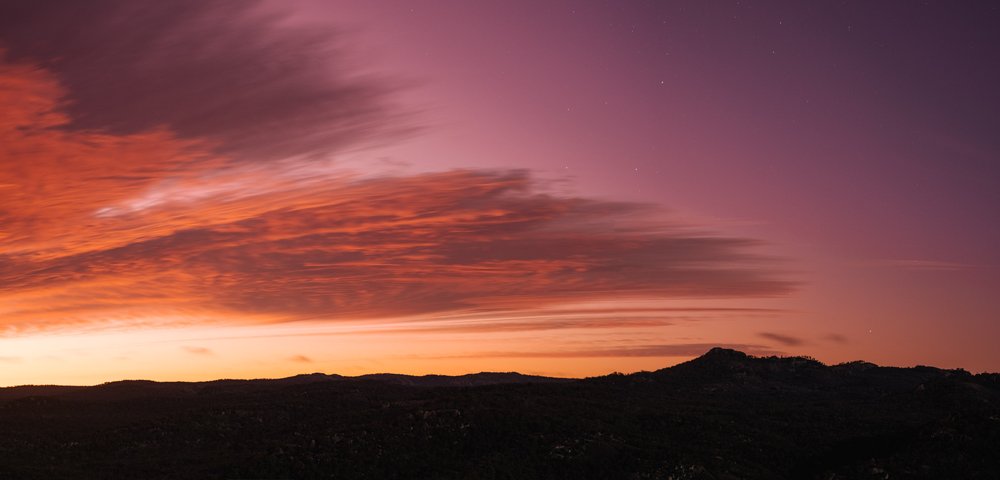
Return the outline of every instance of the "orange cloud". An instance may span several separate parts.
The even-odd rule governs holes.
[[[778,277],[773,260],[752,253],[756,241],[700,233],[663,221],[658,210],[646,205],[564,197],[544,193],[524,171],[456,171],[392,177],[364,178],[304,168],[310,161],[289,159],[253,166],[214,153],[210,142],[181,138],[165,129],[119,135],[67,128],[66,92],[51,73],[32,64],[0,62],[0,102],[6,112],[0,130],[0,203],[0,326],[10,333],[49,329],[212,322],[277,322],[310,319],[336,321],[464,312],[512,312],[552,305],[613,298],[748,297],[782,295],[793,285]],[[663,325],[664,319],[622,317],[622,312],[599,319],[563,318],[564,326],[599,327],[613,321]],[[528,330],[546,328],[536,322],[469,327]]]

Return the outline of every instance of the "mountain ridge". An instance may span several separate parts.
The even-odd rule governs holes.
[[[169,387],[190,391],[225,385],[252,385],[271,386],[341,381],[373,381],[405,386],[424,387],[455,387],[526,383],[559,383],[581,381],[598,381],[611,378],[663,378],[700,376],[704,380],[732,380],[733,376],[740,378],[756,375],[797,372],[801,381],[806,374],[820,375],[834,373],[845,376],[878,369],[892,369],[898,372],[921,372],[925,375],[949,375],[970,376],[991,384],[1000,384],[1000,373],[987,372],[972,374],[963,369],[946,369],[922,365],[907,367],[882,366],[862,360],[827,365],[809,356],[754,356],[734,349],[714,347],[702,355],[675,365],[652,371],[641,371],[628,374],[613,374],[580,378],[551,377],[510,372],[487,371],[457,375],[428,374],[414,375],[391,373],[376,373],[348,376],[318,372],[298,374],[287,377],[242,379],[227,378],[203,381],[157,381],[141,379],[124,379],[86,386],[64,385],[19,385],[0,388],[0,401],[29,396],[55,396],[92,389],[123,390],[148,388],[151,393],[166,393]]]
[[[133,381],[114,382],[90,387],[37,387],[35,396],[22,386],[0,392],[0,478],[297,478],[390,479],[422,478],[537,479],[823,479],[950,478],[991,479],[1000,468],[1000,375],[924,367],[882,367],[862,361],[828,366],[808,357],[756,357],[724,348],[674,366],[654,371],[555,381],[509,373],[414,377],[390,374],[356,377],[309,374],[270,380],[220,380],[201,383]]]

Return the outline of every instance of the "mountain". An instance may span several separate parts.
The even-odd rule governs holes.
[[[714,349],[694,360],[657,371],[569,380],[504,373],[484,373],[451,377],[381,374],[347,377],[319,373],[272,380],[222,380],[210,382],[116,382],[90,387],[29,386],[0,389],[0,478],[176,478],[501,479],[616,478],[627,479],[776,479],[999,478],[1000,452],[1000,376],[926,367],[894,368],[859,362],[828,366],[806,357],[754,357],[734,350]]]
[[[561,383],[575,381],[570,379],[528,375],[512,372],[483,372],[457,376],[435,375],[416,376],[384,373],[348,377],[334,374],[313,373],[275,379],[234,380],[230,379],[201,382],[157,382],[145,380],[127,380],[110,382],[90,387],[42,385],[31,385],[0,388],[0,401],[31,397],[56,397],[60,399],[118,401],[136,398],[189,397],[203,395],[259,392],[288,386],[331,382],[370,381],[389,384],[416,387],[457,387],[523,383]]]

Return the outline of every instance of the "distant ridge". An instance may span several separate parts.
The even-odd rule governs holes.
[[[561,383],[575,381],[571,379],[528,375],[513,372],[481,372],[456,376],[436,375],[417,376],[386,373],[369,374],[351,377],[334,374],[313,373],[273,379],[225,379],[197,382],[159,382],[147,380],[121,380],[90,386],[29,385],[0,388],[0,401],[28,397],[59,397],[98,400],[106,400],[156,396],[172,397],[231,391],[246,391],[296,385],[333,382],[351,382],[366,381],[413,387],[464,387],[506,384],[533,383]]]
[[[558,378],[523,374],[515,372],[481,372],[479,373],[455,376],[433,375],[415,376],[385,373],[361,375],[353,378],[380,381],[400,385],[430,387],[446,386],[451,387],[458,387],[505,384],[530,383],[558,383],[572,381],[575,379]]]
[[[277,379],[194,382],[119,381],[88,387],[26,386],[0,390],[0,478],[34,479],[119,478],[327,478],[350,479],[417,478],[620,479],[881,479],[994,479],[1000,464],[1000,375],[925,367],[899,368],[856,362],[829,366],[808,357],[759,357],[717,347],[695,359],[661,370],[578,379],[562,379],[494,372],[455,376],[376,374],[353,377],[315,373]]]
[[[714,347],[702,355],[686,362],[651,372],[639,372],[627,375],[611,375],[579,379],[527,375],[515,372],[483,372],[453,376],[432,374],[419,376],[389,373],[366,374],[352,377],[318,372],[273,379],[225,379],[197,382],[160,382],[145,380],[121,380],[90,386],[31,385],[0,388],[0,401],[33,396],[45,397],[62,396],[96,399],[130,398],[146,396],[188,396],[203,392],[244,391],[262,388],[330,382],[370,381],[408,387],[468,387],[509,384],[557,384],[584,380],[597,381],[645,380],[756,383],[769,382],[787,382],[798,383],[835,382],[839,379],[870,377],[874,380],[892,383],[943,376],[966,376],[984,384],[995,385],[1000,384],[1000,373],[984,373],[973,376],[962,369],[948,370],[925,366],[905,368],[899,367],[882,367],[869,362],[857,361],[828,366],[810,357],[798,356],[753,356],[737,350],[720,347]]]

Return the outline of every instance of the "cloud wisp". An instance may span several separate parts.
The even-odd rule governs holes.
[[[697,343],[683,343],[679,344],[659,344],[624,346],[618,346],[603,348],[571,349],[544,351],[510,351],[478,352],[465,355],[452,356],[446,358],[593,358],[616,357],[690,357],[699,356],[716,347],[735,349],[752,355],[763,356],[781,355],[784,353],[765,346],[753,344],[719,344]]]
[[[770,332],[761,332],[757,335],[763,338],[774,341],[786,347],[797,346],[803,345],[805,342],[803,339],[789,335]]]
[[[186,352],[190,354],[204,356],[211,356],[215,353],[210,349],[204,347],[192,346],[186,346],[182,348]]]
[[[868,262],[868,266],[900,269],[914,271],[928,271],[932,272],[939,271],[958,271],[969,270],[975,268],[973,265],[955,262],[935,260],[915,259],[888,259],[886,260]]]
[[[831,333],[823,336],[823,340],[830,342],[839,344],[843,345],[849,343],[849,339],[845,336],[841,334]]]

